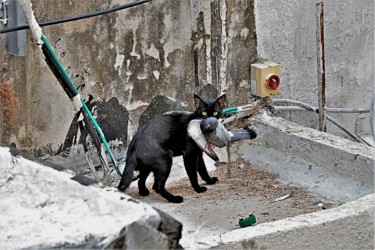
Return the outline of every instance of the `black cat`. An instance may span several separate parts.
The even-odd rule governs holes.
[[[177,112],[166,115],[157,116],[137,131],[128,148],[127,155],[127,161],[118,189],[123,191],[129,186],[133,179],[134,170],[139,170],[139,178],[138,182],[139,194],[145,197],[150,193],[145,184],[148,175],[153,171],[154,177],[153,191],[154,190],[170,202],[179,203],[183,201],[183,197],[179,196],[174,196],[165,189],[166,182],[171,170],[173,157],[183,155],[184,165],[192,186],[197,193],[205,192],[207,188],[199,185],[198,181],[197,172],[207,184],[214,184],[219,180],[215,177],[211,178],[208,173],[203,159],[203,155],[202,151],[192,139],[187,135],[187,127],[190,121],[194,119],[204,119],[208,117],[213,117],[220,118],[222,115],[222,109],[225,107],[226,99],[225,93],[216,100],[210,100],[204,101],[198,95],[194,95],[194,99],[196,110],[190,114],[181,112]]]

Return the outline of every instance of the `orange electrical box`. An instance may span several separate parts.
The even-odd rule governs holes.
[[[260,97],[264,97],[272,95],[280,94],[280,65],[272,62],[263,62],[261,63],[255,63],[251,65],[251,91],[253,95]]]

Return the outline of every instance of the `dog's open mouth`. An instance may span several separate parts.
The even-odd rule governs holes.
[[[207,149],[213,149],[217,147],[217,145],[211,142],[208,142],[206,146]]]

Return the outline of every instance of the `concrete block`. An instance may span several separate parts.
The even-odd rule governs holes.
[[[71,179],[72,175],[66,172],[57,171],[53,169],[28,160],[20,156],[12,156],[8,148],[0,147],[0,194],[1,198],[0,209],[0,248],[5,249],[34,248],[38,249],[49,248],[95,248],[109,246],[123,246],[127,248],[143,248],[152,246],[163,248],[171,248],[178,245],[182,227],[180,223],[163,215],[150,206],[135,200],[113,188],[101,188],[97,186],[84,186]],[[164,233],[160,228],[169,228],[169,232]],[[171,224],[169,227],[164,224]],[[122,241],[125,236],[126,241]]]

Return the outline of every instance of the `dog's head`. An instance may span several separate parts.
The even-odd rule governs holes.
[[[223,114],[223,109],[225,108],[226,102],[226,95],[224,94],[215,100],[204,100],[197,95],[194,95],[194,100],[196,109],[194,113],[197,118],[205,119],[209,117],[221,118]]]

